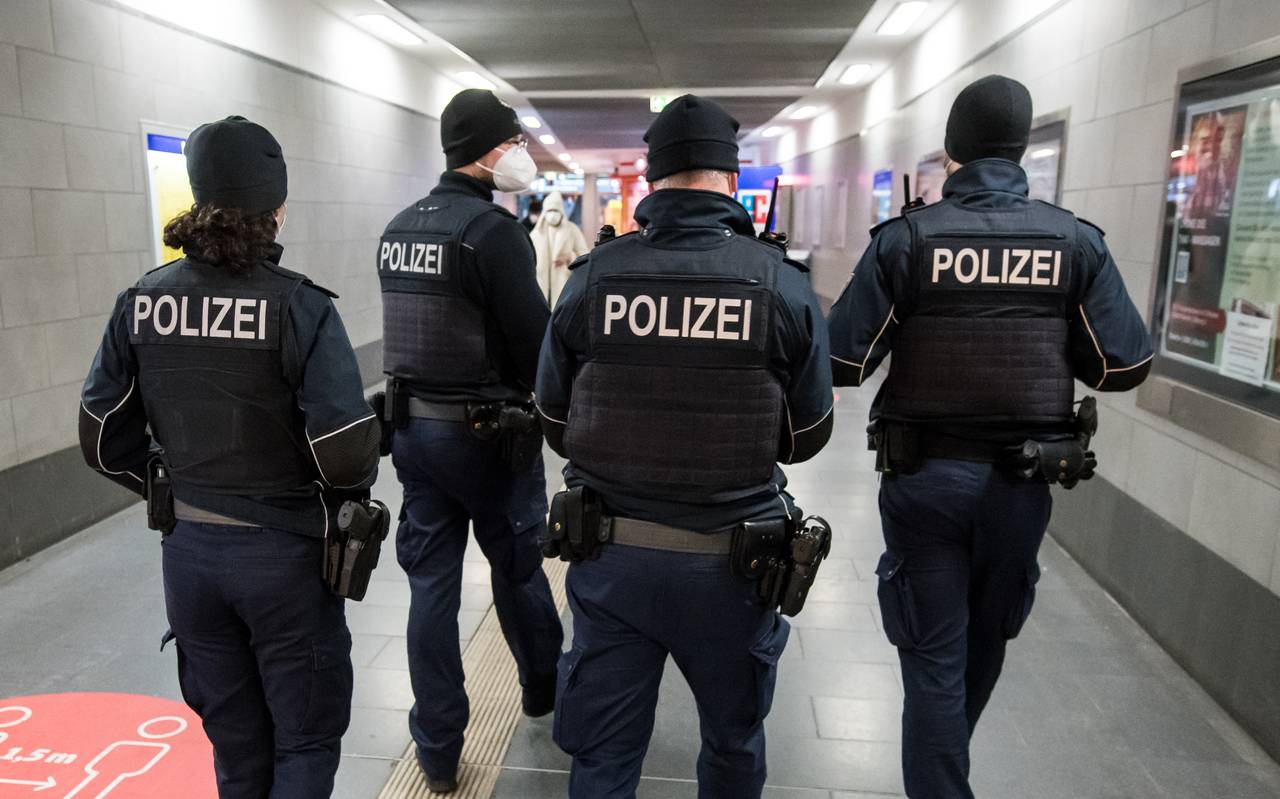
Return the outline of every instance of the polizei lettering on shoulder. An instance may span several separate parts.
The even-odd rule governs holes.
[[[241,293],[237,296],[216,291],[189,289],[147,289],[136,291],[130,299],[128,321],[130,338],[134,343],[238,346],[252,348],[274,348],[277,344],[277,303],[274,297]]]
[[[379,252],[379,271],[386,274],[409,277],[411,276],[440,277],[444,276],[447,247],[445,243],[416,241],[401,239],[383,238],[380,243]]]
[[[717,296],[673,296],[641,293],[631,296],[609,293],[603,299],[602,336],[609,337],[622,333],[641,339],[646,337],[724,341],[750,341],[752,336],[753,299],[748,298]]]
[[[938,246],[933,248],[926,267],[930,283],[941,288],[986,287],[1058,287],[1067,278],[1062,249],[1007,247],[950,247]]]

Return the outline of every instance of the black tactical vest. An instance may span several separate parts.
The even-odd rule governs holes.
[[[154,271],[128,292],[126,315],[130,339],[138,361],[138,384],[153,434],[164,449],[164,459],[175,481],[213,493],[263,495],[301,487],[316,479],[316,469],[295,397],[300,378],[287,355],[295,346],[287,310],[292,296],[306,278],[267,262],[241,276],[210,265],[182,259]]]
[[[762,485],[772,479],[784,409],[783,386],[769,367],[777,270],[785,267],[780,249],[733,234],[716,250],[664,250],[647,246],[640,235],[631,235],[597,247],[591,255],[585,310],[589,315],[586,359],[575,376],[564,446],[576,469],[640,490],[695,501],[717,492]]]
[[[474,220],[486,213],[506,213],[500,207],[481,199],[451,194],[447,196],[428,196],[395,217],[387,227],[379,243],[378,268],[383,300],[384,343],[384,373],[414,385],[443,388],[501,382],[487,352],[484,310],[465,294],[462,282],[462,234]]]
[[[895,293],[910,299],[893,310],[900,326],[893,333],[892,359],[880,408],[884,418],[912,421],[1059,423],[1072,418],[1073,378],[1067,351],[1069,309],[1077,297],[1076,220],[1072,213],[1040,201],[1009,209],[972,209],[948,200],[906,214],[912,238],[910,285]]]

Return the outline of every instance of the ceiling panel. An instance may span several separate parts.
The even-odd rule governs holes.
[[[537,107],[552,128],[559,133],[566,149],[644,149],[643,136],[656,115],[649,110],[648,100],[644,98],[606,98],[574,99],[542,99],[537,101]],[[790,97],[715,97],[716,101],[740,122],[744,132],[763,123],[797,98]]]

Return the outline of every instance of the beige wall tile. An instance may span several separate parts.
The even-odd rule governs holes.
[[[0,400],[0,469],[5,469],[18,464],[16,437],[13,421],[12,403],[9,399]]]
[[[16,49],[13,45],[5,44],[0,44],[0,114],[5,114],[17,116],[22,114],[21,92]]]
[[[37,244],[37,251],[42,254],[58,254],[100,252],[106,250],[106,226],[102,195],[96,192],[54,191],[33,191],[33,204]]]
[[[1267,0],[1217,0],[1217,14],[1214,41],[1214,55],[1228,55],[1251,44],[1262,41],[1280,34],[1280,15],[1277,11],[1276,4]]]
[[[1161,144],[1170,140],[1173,106],[1171,99],[1142,107],[1118,115],[1116,125],[1116,145],[1111,180],[1114,185],[1128,185],[1161,181],[1167,176],[1169,164],[1168,149]]]
[[[0,382],[0,397],[7,398],[47,388],[51,385],[44,325],[27,325],[25,326],[0,329],[0,374],[6,377]]]
[[[23,47],[49,52],[53,50],[52,26],[49,0],[4,0],[0,5],[0,40]]]
[[[6,328],[77,317],[80,313],[77,291],[74,261],[71,257],[46,257],[0,259],[0,308]]]
[[[13,398],[12,403],[19,462],[25,462],[77,444],[80,383],[69,383],[62,386],[58,386]]]
[[[1142,105],[1146,87],[1152,35],[1150,30],[1146,30],[1115,43],[1103,50],[1100,70],[1097,111],[1098,116],[1105,116],[1129,110]]]
[[[1210,59],[1213,53],[1213,40],[1215,3],[1206,3],[1189,9],[1175,17],[1161,23],[1153,29],[1151,52],[1145,94],[1148,102],[1173,98],[1179,70]]]
[[[82,384],[101,341],[108,319],[107,315],[85,317],[44,325],[48,351],[50,381],[52,385],[71,383]]]
[[[1142,424],[1137,424],[1134,430],[1127,485],[1129,494],[1181,530],[1187,530],[1190,516],[1191,501],[1195,479],[1195,462],[1199,453],[1193,448]]]
[[[119,12],[107,6],[86,0],[52,0],[52,18],[55,53],[65,57],[89,62],[113,69],[119,69],[122,61],[120,43]]]
[[[95,123],[96,114],[93,92],[92,67],[88,64],[20,48],[18,57],[24,116],[44,120],[89,126]]]
[[[1231,564],[1265,586],[1270,584],[1280,523],[1280,490],[1267,485],[1205,454],[1200,454],[1197,459],[1188,533],[1228,560]]]
[[[4,116],[0,116],[0,186],[43,188],[65,188],[67,184],[65,149],[61,126],[51,123]]]
[[[31,194],[28,189],[0,189],[0,257],[12,257],[35,255],[35,233]]]
[[[110,313],[114,306],[117,294],[137,281],[139,275],[138,254],[133,252],[110,253],[79,255],[75,257],[76,273],[80,312],[87,315],[96,315]]]
[[[139,133],[139,122],[143,119],[153,119],[157,118],[154,85],[148,80],[121,72],[95,67],[93,74],[98,127],[135,134]]]
[[[151,232],[147,199],[144,194],[108,194],[103,196],[107,231],[107,249],[114,252],[147,250],[151,247]]]
[[[130,149],[137,139],[127,134],[94,129],[68,126],[64,130],[67,155],[67,169],[70,188],[106,191],[131,191],[133,187],[132,161],[130,157]]]

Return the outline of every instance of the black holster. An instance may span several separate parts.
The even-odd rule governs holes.
[[[388,378],[385,391],[376,393],[371,400],[371,405],[380,422],[380,454],[384,456],[391,454],[395,430],[401,430],[408,426],[409,418],[408,406],[409,394],[402,382],[395,378]]]
[[[877,452],[875,468],[877,472],[889,474],[912,474],[920,468],[923,458],[920,431],[916,428],[901,422],[887,422],[883,420],[875,420],[867,427],[868,449]]]
[[[809,517],[797,522],[801,514],[797,513],[796,518],[780,518],[745,522],[734,529],[730,555],[730,569],[735,576],[756,583],[758,594],[768,607],[777,608],[781,613],[794,617],[801,611],[822,561],[829,554],[831,535],[829,524],[819,517]]]
[[[148,528],[162,532],[162,536],[170,535],[176,525],[173,493],[167,468],[159,454],[152,456],[147,463],[144,490],[146,504]]]
[[[532,402],[494,402],[490,403],[468,403],[466,407],[467,428],[474,436],[484,441],[498,440],[502,457],[512,472],[526,471],[531,468],[542,451],[543,437],[535,406]]]
[[[596,493],[583,485],[556,493],[552,499],[546,536],[538,541],[545,558],[556,558],[568,562],[580,562],[597,558],[603,545],[609,541],[609,530],[602,524],[604,515],[601,501]]]
[[[390,513],[384,504],[375,500],[354,501],[349,499],[340,506],[337,518],[337,531],[326,538],[323,562],[323,578],[335,595],[358,601],[364,598],[373,571],[378,563],[382,543],[389,531]]]
[[[1074,488],[1079,481],[1091,479],[1095,472],[1097,462],[1096,455],[1090,448],[1092,438],[1097,428],[1096,398],[1084,397],[1073,419],[1074,437],[1051,441],[1028,440],[1011,451],[1007,464],[1014,474],[1025,479],[1040,479],[1050,483],[1058,483],[1068,490]]]

